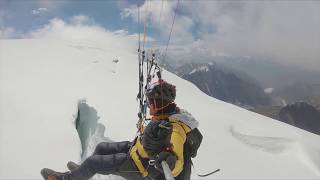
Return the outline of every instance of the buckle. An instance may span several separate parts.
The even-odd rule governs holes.
[[[150,166],[154,166],[156,161],[157,160],[151,159],[148,161],[148,163]]]

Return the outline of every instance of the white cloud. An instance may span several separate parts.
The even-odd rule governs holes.
[[[8,28],[0,28],[0,39],[7,39],[11,38],[15,36],[15,32],[16,32],[14,28],[10,27],[6,27]]]
[[[71,17],[69,21],[72,25],[95,25],[95,21],[87,16],[83,15],[78,15]]]
[[[160,32],[160,36],[164,39],[168,38],[173,20],[174,16],[174,12],[177,6],[177,1],[146,1],[140,8],[140,21],[142,27],[145,21],[147,22],[148,28],[153,28]],[[191,30],[192,26],[194,25],[192,19],[188,16],[181,15],[177,14],[175,21],[175,24],[173,30],[172,43],[176,44],[177,43],[184,43],[188,41],[193,41],[194,39],[192,35]],[[123,9],[121,15],[124,19],[129,17],[131,18],[136,22],[138,22],[138,6],[130,6],[130,7]]]
[[[100,43],[105,47],[110,46],[117,46],[120,48],[125,48],[130,51],[136,52],[137,47],[137,40],[138,38],[136,34],[128,34],[128,32],[123,30],[119,30],[114,32],[106,30],[102,27],[94,22],[93,20],[88,17],[81,15],[75,16],[65,21],[61,19],[57,18],[52,19],[48,24],[36,30],[32,31],[28,33],[23,37],[28,38],[37,38],[58,39],[75,40],[79,40],[87,42],[91,42]]]
[[[8,23],[8,19],[10,19],[10,14],[9,10],[5,8],[3,9],[2,10],[0,6],[0,39],[8,39],[17,37],[19,33],[17,31],[15,28],[7,25]],[[6,4],[4,4],[3,7],[6,7]],[[1,6],[1,1],[0,4]]]
[[[175,49],[180,49],[181,55],[185,56],[187,50],[197,47],[192,54],[201,55],[204,51],[208,57],[220,54],[226,54],[236,56],[250,56],[257,59],[270,59],[285,64],[294,64],[320,70],[320,1],[181,1],[181,4],[174,28],[173,41],[173,45]],[[146,1],[140,8],[142,21],[145,13],[144,10],[148,7],[148,17],[151,23],[152,27],[158,29],[163,37],[168,34],[169,26],[171,25],[176,1],[165,1],[160,26],[159,23],[159,17],[161,9],[161,1]],[[132,6],[123,10],[122,17],[131,17],[137,22],[137,6]]]
[[[68,2],[66,1],[61,1],[45,0],[35,0],[38,6],[43,8],[47,8],[51,10],[53,9],[57,9],[63,5],[64,4]]]
[[[289,63],[312,67],[317,64],[320,70],[320,65],[319,61],[320,57],[320,3],[312,2],[304,2],[300,1],[290,2],[282,1],[280,2],[248,2],[240,4],[240,9],[231,10],[217,18],[217,34],[205,34],[203,39],[207,39],[209,45],[218,51],[223,51],[231,53],[235,55],[249,55],[257,57],[268,57],[283,63]],[[206,13],[212,14],[207,9]],[[235,13],[236,10],[240,12]]]
[[[264,92],[267,94],[271,94],[274,90],[274,88],[266,88],[265,90],[264,88]]]
[[[48,12],[48,9],[46,8],[37,8],[39,9],[35,9],[30,12],[34,15],[40,15],[44,14]]]

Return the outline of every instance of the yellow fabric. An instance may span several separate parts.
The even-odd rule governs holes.
[[[177,159],[174,169],[172,171],[173,176],[176,177],[182,172],[184,163],[184,157],[183,155],[184,149],[183,149],[186,138],[186,134],[190,132],[191,130],[188,126],[183,123],[178,121],[179,120],[170,120],[171,123],[173,127],[173,129],[170,142],[173,146],[173,153],[176,155]],[[147,170],[146,170],[141,161],[139,155],[143,158],[149,158],[145,150],[144,149],[140,139],[138,138],[130,153],[130,154],[138,169],[144,178],[148,175],[148,174]]]
[[[173,146],[173,151],[177,158],[174,169],[172,171],[173,176],[176,177],[182,172],[184,164],[184,144],[186,140],[186,134],[191,131],[191,129],[183,123],[174,120],[170,120],[171,123],[173,127],[173,131],[171,136],[171,140],[170,141]]]
[[[138,149],[143,149],[142,144],[141,144],[139,139],[138,139],[136,144],[135,144],[131,150],[130,155],[133,160],[135,163],[138,169],[143,177],[146,177],[148,174],[147,170],[145,169],[142,163],[138,154]],[[144,152],[146,155],[145,151]]]

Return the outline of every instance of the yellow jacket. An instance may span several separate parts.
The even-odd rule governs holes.
[[[182,172],[184,164],[184,144],[186,140],[186,134],[190,132],[191,130],[188,126],[183,123],[179,121],[174,119],[170,119],[169,121],[171,122],[172,126],[172,132],[170,141],[173,146],[172,149],[177,158],[174,169],[172,171],[173,176],[176,177]],[[135,144],[132,148],[130,154],[131,157],[135,163],[138,169],[142,175],[144,177],[148,176],[148,172],[146,168],[144,167],[142,163],[141,158],[144,158],[149,159],[148,155],[144,149],[140,138],[138,138]]]

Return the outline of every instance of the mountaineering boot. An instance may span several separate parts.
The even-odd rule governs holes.
[[[77,164],[71,161],[70,160],[67,164],[67,168],[71,171],[77,169],[80,165]]]
[[[41,170],[41,174],[45,180],[72,180],[71,177],[71,176],[70,172],[67,172],[63,173],[57,172],[47,168],[45,168]]]

